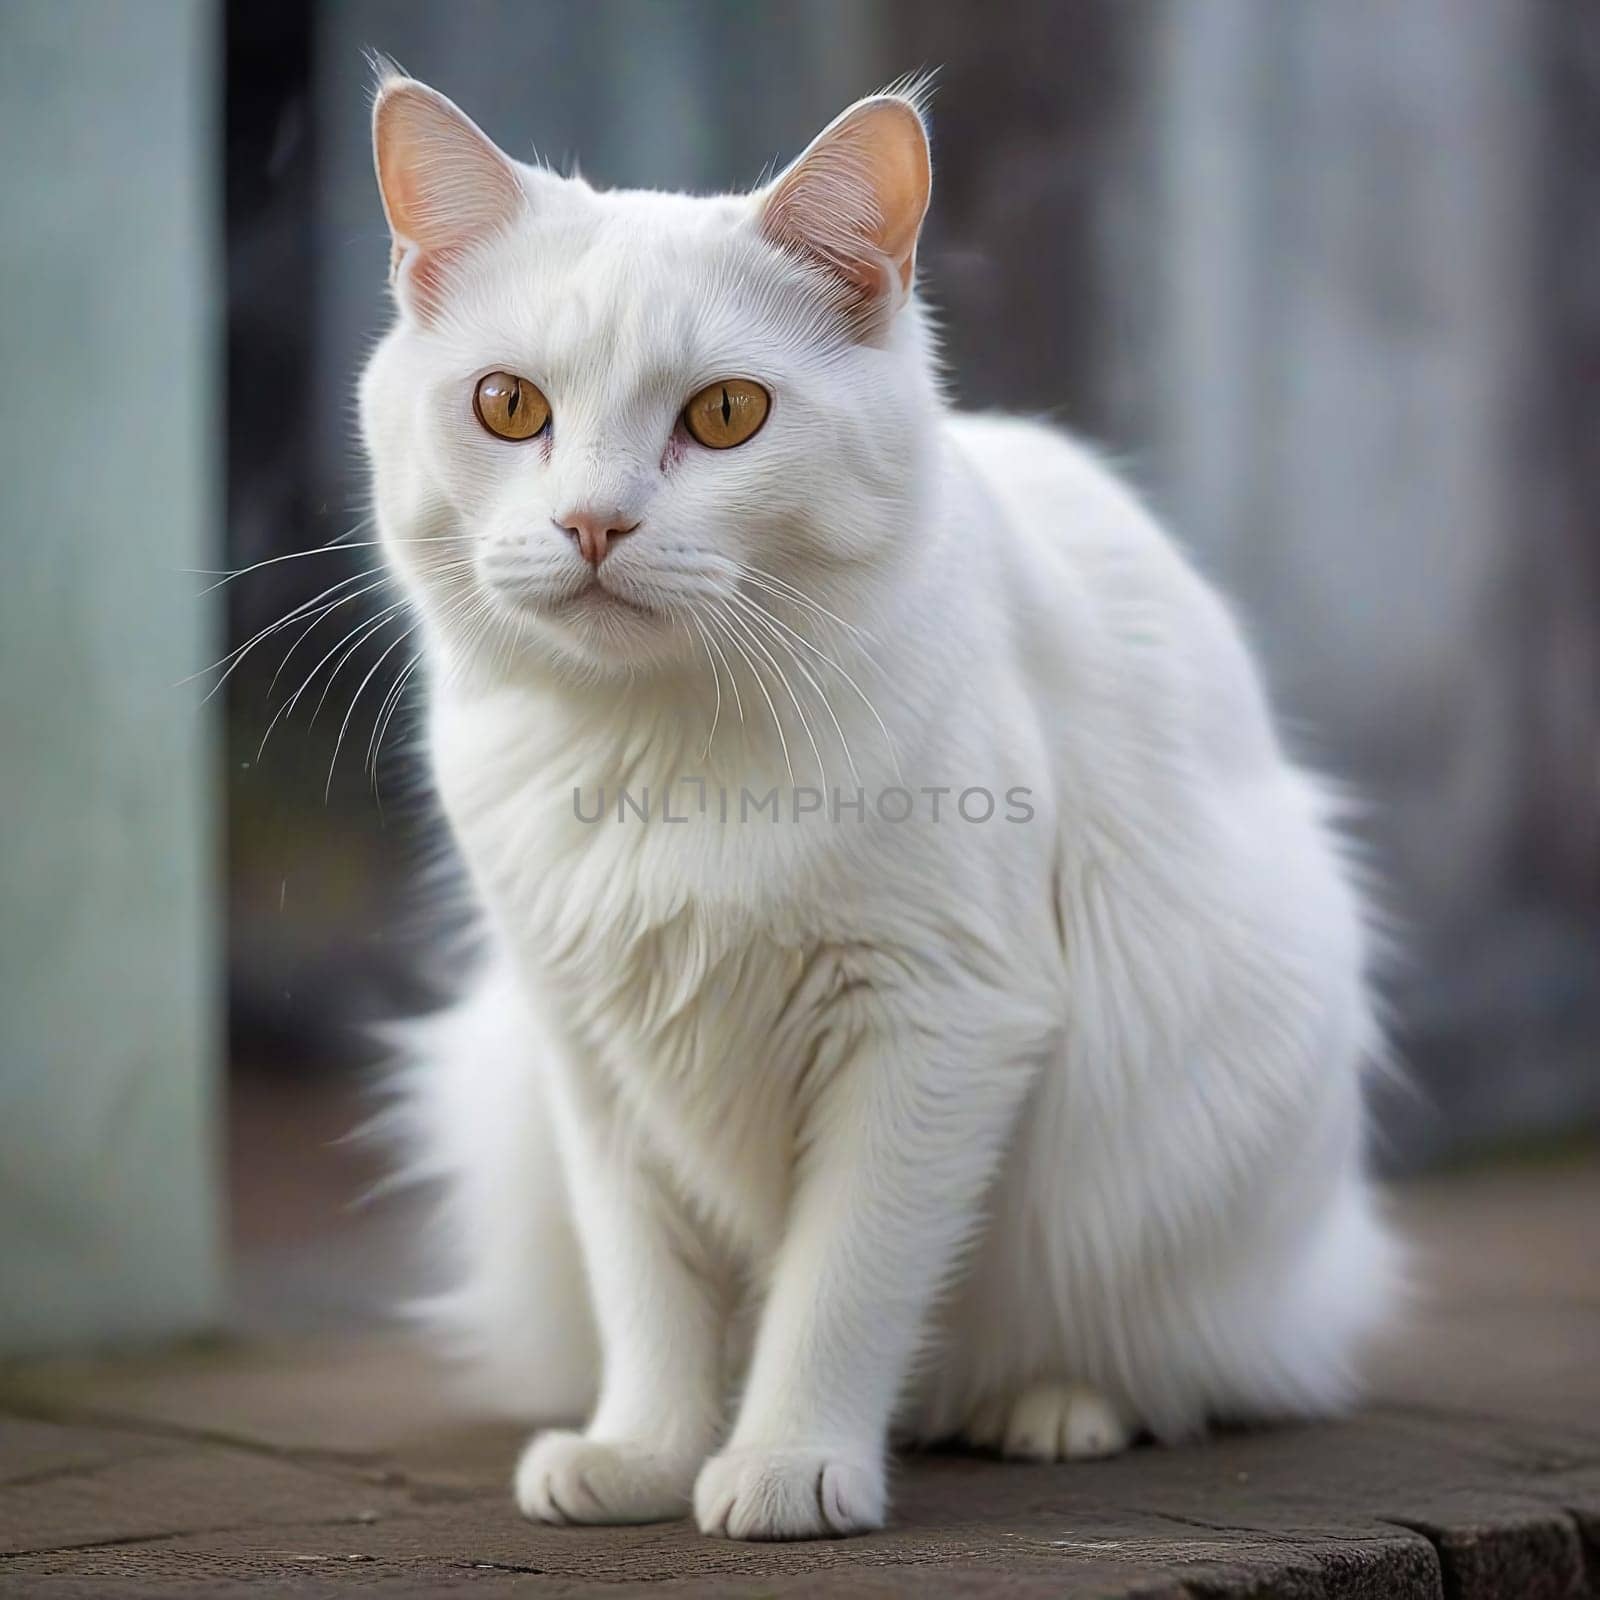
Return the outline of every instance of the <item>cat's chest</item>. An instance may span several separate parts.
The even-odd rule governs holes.
[[[735,768],[720,770],[705,758],[698,740],[679,747],[655,728],[587,724],[569,715],[542,721],[541,708],[513,695],[458,702],[436,710],[431,725],[433,769],[446,812],[486,897],[558,946],[581,936],[607,937],[678,926],[689,940],[722,926],[771,924],[780,939],[807,925],[806,911],[822,903],[807,887],[827,872],[830,838],[815,816],[796,820],[780,808],[778,777]],[[691,903],[705,914],[700,927],[680,915]]]
[[[703,1212],[718,1218],[727,1237],[758,1253],[775,1247],[789,1201],[789,1180],[804,1113],[801,1085],[815,1018],[793,1005],[807,966],[805,953],[690,897],[667,916],[639,906],[617,920],[585,919],[554,947],[528,952],[543,996],[562,1016],[564,1033],[577,1049],[576,1069],[595,1076],[635,1132]]]
[[[586,1072],[594,1073],[699,1203],[753,1245],[779,1230],[802,1107],[796,1093],[817,1019],[809,1005],[796,1003],[819,938],[803,911],[813,897],[794,889],[793,836],[757,834],[679,801],[667,822],[657,799],[646,818],[611,794],[601,807],[598,779],[530,746],[518,749],[499,739],[486,751],[483,729],[466,745],[461,731],[434,754],[440,791],[486,907]],[[635,776],[634,794],[659,788]]]

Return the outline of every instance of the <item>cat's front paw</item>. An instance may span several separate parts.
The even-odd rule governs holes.
[[[514,1473],[514,1497],[524,1517],[549,1523],[617,1524],[670,1520],[686,1514],[697,1464],[695,1460],[654,1450],[645,1442],[592,1440],[574,1432],[554,1431],[537,1435],[526,1448]]]
[[[882,1527],[885,1518],[886,1490],[883,1466],[875,1459],[832,1450],[732,1447],[711,1458],[701,1470],[694,1487],[694,1515],[703,1534],[737,1539],[776,1540],[845,1536]]]

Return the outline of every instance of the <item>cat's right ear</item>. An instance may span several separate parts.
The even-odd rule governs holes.
[[[517,166],[447,97],[415,80],[392,74],[380,81],[373,105],[373,136],[376,173],[393,240],[390,280],[402,308],[426,323],[435,314],[446,285],[452,261],[462,250],[511,222],[527,203],[527,193]]]

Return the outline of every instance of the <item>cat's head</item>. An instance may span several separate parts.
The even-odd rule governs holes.
[[[610,192],[510,159],[446,98],[416,81],[392,76],[379,85],[374,109],[375,165],[393,240],[391,279],[398,315],[362,380],[362,421],[375,472],[380,525],[392,560],[451,649],[611,674],[700,658],[707,641],[748,640],[755,606],[790,611],[796,591],[837,611],[866,600],[911,536],[937,400],[926,336],[912,293],[917,242],[930,191],[928,143],[915,99],[890,92],[852,105],[776,180],[748,195],[702,198],[650,192]]]

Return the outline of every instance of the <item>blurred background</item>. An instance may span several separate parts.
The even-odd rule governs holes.
[[[359,1300],[372,1252],[339,1208],[373,1169],[327,1142],[352,1122],[369,1022],[420,1003],[416,872],[442,845],[409,747],[419,704],[391,630],[361,631],[382,609],[351,410],[355,373],[386,316],[386,234],[369,163],[367,50],[380,49],[457,100],[514,155],[580,162],[594,183],[710,190],[749,185],[857,96],[911,70],[934,69],[935,198],[921,259],[959,405],[1038,413],[1100,441],[1240,607],[1296,748],[1365,800],[1359,831],[1404,952],[1386,986],[1410,1086],[1387,1092],[1379,1117],[1383,1161],[1394,1172],[1584,1137],[1600,1123],[1600,441],[1600,9],[1559,0],[1016,0],[1002,9],[911,0],[275,0],[0,0],[0,353],[6,585],[0,585],[0,803],[11,825],[0,880],[0,1269],[29,1292],[0,1298],[1,1347],[194,1325],[216,1314],[231,1253],[274,1270],[233,1275],[234,1295],[262,1316]],[[294,610],[346,579],[353,598],[319,619]]]

